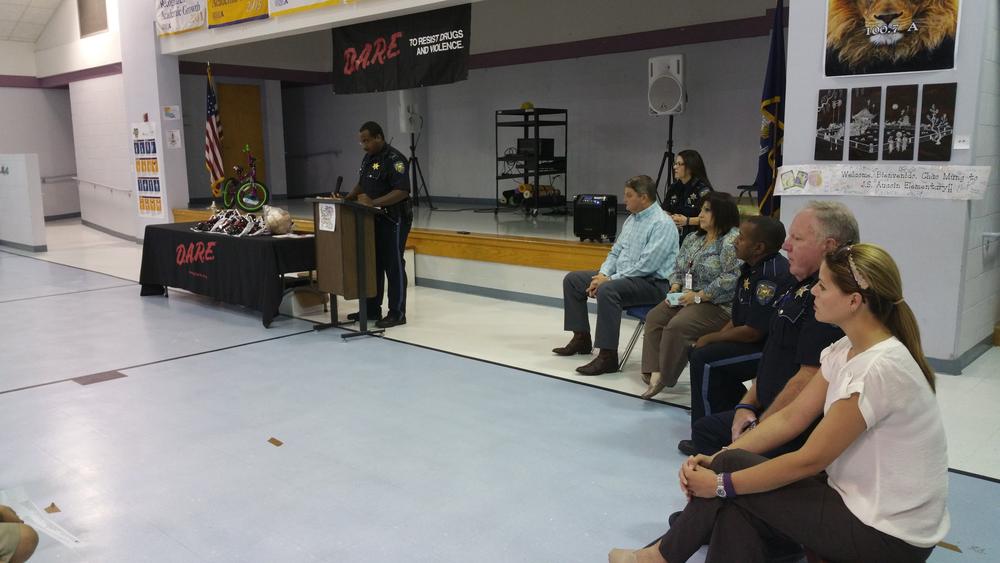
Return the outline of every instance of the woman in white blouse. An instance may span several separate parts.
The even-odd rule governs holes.
[[[876,245],[860,244],[842,248],[826,257],[813,290],[817,320],[838,325],[846,336],[824,350],[820,370],[794,402],[739,438],[731,447],[712,456],[692,456],[681,466],[680,483],[690,502],[664,536],[650,547],[636,551],[616,549],[609,554],[610,562],[684,562],[704,544],[709,544],[708,562],[764,561],[767,544],[794,541],[827,560],[924,562],[949,529],[946,438],[934,394],[934,375],[923,355],[916,318],[904,300],[898,267],[886,251]],[[761,456],[797,435],[822,415],[822,420],[801,449],[769,460]]]

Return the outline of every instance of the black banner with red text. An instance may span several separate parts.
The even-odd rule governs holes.
[[[470,34],[471,4],[458,6],[333,29],[333,89],[336,94],[346,94],[385,91],[451,83],[467,79]]]

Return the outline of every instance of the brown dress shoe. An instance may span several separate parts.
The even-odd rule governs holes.
[[[618,371],[618,359],[617,350],[611,350],[601,349],[597,357],[589,363],[579,367],[575,370],[582,375],[595,376],[607,373],[613,373]]]
[[[574,332],[573,337],[566,346],[552,349],[554,353],[561,356],[570,356],[578,354],[590,354],[593,348],[591,337],[589,333],[581,332]]]

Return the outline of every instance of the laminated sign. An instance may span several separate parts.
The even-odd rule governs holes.
[[[208,0],[208,28],[215,28],[268,18],[269,14],[267,0]]]

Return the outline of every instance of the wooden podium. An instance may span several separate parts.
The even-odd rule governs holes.
[[[335,297],[339,295],[347,299],[358,299],[360,331],[341,335],[345,339],[359,336],[381,334],[383,330],[368,330],[367,308],[363,299],[376,296],[374,222],[377,215],[387,215],[382,210],[342,199],[328,198],[307,198],[306,202],[313,204],[315,232],[317,282],[319,291],[331,294],[331,323],[316,325],[315,331],[346,324],[339,322]]]

